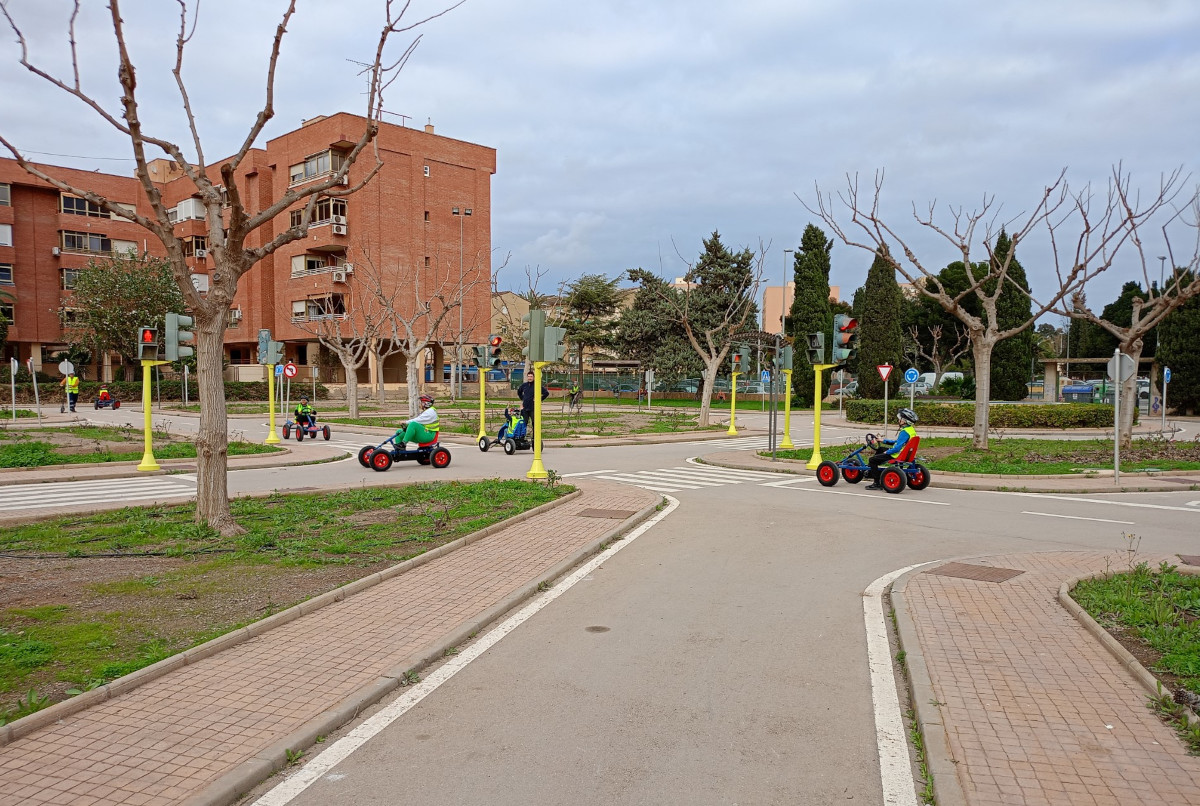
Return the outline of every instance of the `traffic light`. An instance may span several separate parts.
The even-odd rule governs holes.
[[[815,333],[809,333],[807,336],[807,354],[809,363],[815,365],[824,364],[825,353],[824,334],[820,332]]]
[[[840,364],[854,358],[857,354],[858,346],[857,320],[847,314],[837,314],[834,318],[834,334],[833,359],[835,363]]]
[[[158,354],[159,348],[157,336],[157,328],[149,327],[140,327],[138,333],[138,356],[139,360],[148,360],[153,361],[158,359]]]
[[[544,330],[544,343],[543,356],[542,360],[548,362],[555,362],[563,360],[566,350],[565,345],[566,329],[561,327],[546,327]]]
[[[742,344],[736,346],[732,355],[732,371],[735,373],[744,373],[750,371],[750,360],[749,349],[747,345]]]
[[[484,366],[489,365],[493,368],[498,368],[502,365],[501,352],[502,337],[496,334],[490,334],[488,341],[488,345],[484,352],[485,363],[479,366]]]
[[[271,342],[271,331],[268,329],[260,329],[258,333],[258,340],[257,357],[258,363],[264,365],[268,363],[267,356],[269,346]]]
[[[266,352],[266,359],[265,363],[271,365],[276,365],[284,362],[285,343],[276,341],[268,341]]]
[[[542,362],[544,353],[545,311],[535,309],[523,317],[523,321],[529,324],[523,334],[527,345],[522,352],[531,362]]]
[[[164,348],[165,356],[168,361],[177,361],[194,355],[194,349],[191,345],[195,335],[185,328],[193,327],[194,318],[173,313],[167,313],[165,319],[165,334],[166,338]]]
[[[477,368],[485,368],[488,364],[488,347],[477,346],[472,348],[473,351],[472,362]]]
[[[783,346],[780,353],[779,366],[781,370],[792,370],[794,358],[793,353],[793,348],[790,346]]]

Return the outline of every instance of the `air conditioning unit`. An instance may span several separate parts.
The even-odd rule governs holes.
[[[56,246],[52,248],[52,255],[57,257],[58,256],[59,256],[61,252],[60,248]]]
[[[347,283],[347,272],[340,270],[336,270],[332,272],[332,281],[335,283]]]
[[[333,234],[338,235],[347,235],[347,226],[344,224],[334,224],[332,227]]]
[[[345,186],[349,186],[349,180],[348,175],[343,175],[340,179],[337,184]]]
[[[195,249],[194,253],[196,258],[206,258],[207,254],[207,249],[199,248],[201,249]]]
[[[340,268],[343,271],[348,275],[354,274],[355,265],[352,263],[343,263]]]
[[[240,321],[242,318],[242,313],[241,309],[231,309],[230,313],[232,321]]]
[[[345,216],[337,215],[333,215],[331,220],[333,224],[339,224],[343,225],[347,223],[347,220]]]

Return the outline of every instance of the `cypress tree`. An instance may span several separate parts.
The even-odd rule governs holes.
[[[805,407],[813,405],[813,391],[812,370],[807,354],[807,335],[817,332],[825,334],[827,362],[831,349],[831,337],[832,317],[829,300],[830,253],[833,243],[820,228],[810,224],[804,230],[800,246],[794,255],[794,275],[795,293],[788,317],[789,333],[794,339],[793,391],[795,399]],[[823,389],[828,387],[828,371],[823,380]]]
[[[1167,404],[1170,409],[1191,415],[1200,407],[1200,349],[1196,349],[1200,341],[1200,298],[1193,298],[1166,316],[1157,327],[1158,334],[1156,359],[1160,366],[1170,368],[1172,372],[1171,382],[1167,386]]]
[[[992,400],[1023,400],[1028,394],[1027,382],[1030,383],[1033,355],[1033,339],[1031,329],[1026,330],[997,343],[992,352],[990,396]],[[1031,300],[1027,293],[1029,287],[1025,271],[1014,254],[1009,264],[1005,288],[1001,292],[996,305],[998,326],[1001,330],[1019,326],[1032,318]],[[1001,264],[1012,248],[1011,239],[1002,231],[998,237],[994,251],[994,260]]]
[[[870,399],[883,399],[883,380],[876,370],[877,365],[890,364],[896,367],[889,377],[889,398],[895,398],[901,383],[904,364],[902,320],[904,313],[904,298],[895,277],[895,269],[882,249],[874,259],[861,293],[861,310],[858,305],[859,297],[856,293],[856,307],[859,311],[859,349],[858,364],[861,370],[858,374],[859,392],[862,397]]]

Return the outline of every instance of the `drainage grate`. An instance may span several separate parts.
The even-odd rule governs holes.
[[[1200,555],[1184,555],[1180,554],[1179,557],[1184,564],[1192,566],[1200,566]]]
[[[925,573],[987,582],[1001,583],[1024,573],[1025,572],[1021,570],[960,563],[949,563]]]
[[[635,511],[600,509],[591,508],[580,511],[577,516],[584,517],[595,518],[618,519],[625,519],[631,517],[637,513]]]

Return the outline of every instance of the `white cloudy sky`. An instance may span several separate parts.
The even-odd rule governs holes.
[[[814,184],[837,190],[847,173],[885,171],[884,214],[938,267],[955,256],[911,223],[911,203],[974,206],[991,193],[1008,217],[1031,207],[1044,185],[1066,167],[1072,188],[1105,181],[1120,160],[1136,186],[1154,192],[1164,170],[1197,171],[1200,98],[1200,2],[1190,0],[916,0],[904,3],[881,0],[471,0],[422,28],[423,41],[388,97],[387,107],[445,135],[496,147],[499,169],[493,181],[493,244],[500,256],[511,254],[505,285],[520,285],[525,266],[547,270],[546,287],[589,271],[614,275],[640,265],[673,277],[699,252],[701,238],[717,229],[730,246],[770,244],[766,267],[771,280],[783,274],[783,255],[813,218],[796,197],[812,201]],[[269,37],[285,2],[206,0],[186,71],[211,159],[236,149],[259,102]],[[284,47],[271,137],[318,113],[362,108],[354,59],[365,59],[379,27],[381,0],[302,0]],[[129,147],[79,105],[22,72],[10,34],[0,35],[0,130],[23,148],[89,157],[127,157]],[[165,0],[126,0],[123,10],[136,58],[148,123],[174,138],[184,135],[168,67],[178,20]],[[117,98],[106,3],[86,0],[78,31],[86,87],[107,101]],[[33,42],[35,59],[65,67],[65,0],[5,0]],[[833,282],[849,292],[863,282],[870,255],[838,245],[833,256]],[[1021,256],[1036,290],[1048,282],[1049,253],[1034,243]],[[1122,280],[1141,277],[1132,263],[1122,263],[1088,295],[1093,301],[1111,299]],[[42,157],[47,161],[126,172],[131,162]],[[1152,227],[1145,237],[1155,271],[1162,238]],[[436,0],[413,0],[413,19],[441,8]]]

